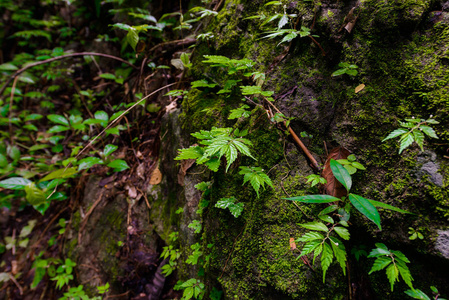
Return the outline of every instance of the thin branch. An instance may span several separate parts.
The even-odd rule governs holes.
[[[4,84],[0,90],[0,94],[1,96],[8,85],[9,85],[12,80],[25,71],[33,67],[43,64],[66,58],[78,56],[99,56],[108,58],[116,60],[126,64],[134,68],[135,69],[139,69],[131,63],[118,57],[106,54],[101,53],[89,52],[82,52],[78,53],[73,53],[60,56],[41,61],[30,64],[22,68],[9,77],[5,84]]]

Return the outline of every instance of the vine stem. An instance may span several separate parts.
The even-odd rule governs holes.
[[[2,87],[0,90],[0,95],[2,95],[4,91],[9,84],[13,80],[19,75],[25,71],[33,67],[51,62],[71,57],[80,56],[99,56],[108,58],[116,60],[126,64],[134,68],[135,69],[139,69],[131,63],[121,58],[114,56],[106,54],[93,52],[81,52],[77,53],[74,53],[63,55],[45,60],[33,63],[26,66],[20,69],[10,76],[6,82]]]

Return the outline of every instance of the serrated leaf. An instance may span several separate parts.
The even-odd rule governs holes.
[[[343,165],[339,164],[336,160],[332,159],[330,161],[330,166],[333,174],[338,181],[345,187],[348,192],[351,188],[352,184],[352,180],[350,175]]]
[[[346,251],[344,245],[334,237],[330,237],[331,241],[331,246],[335,257],[339,264],[342,269],[344,275],[346,275],[346,260],[347,262]]]
[[[310,253],[316,249],[317,249],[317,247],[321,245],[321,240],[314,240],[305,244],[303,248],[299,257],[301,257]]]
[[[113,171],[116,172],[120,172],[125,170],[129,168],[130,168],[126,162],[126,161],[119,159],[117,159],[106,165],[109,167],[113,168]]]
[[[208,168],[214,172],[217,172],[219,168],[221,162],[219,158],[215,157],[210,159],[204,163]]]
[[[277,44],[279,45],[285,42],[290,42],[292,40],[297,37],[297,33],[296,32],[292,32],[284,36],[284,38]]]
[[[47,118],[54,123],[60,124],[61,125],[70,126],[69,122],[64,116],[52,114],[50,115],[48,115]]]
[[[349,199],[353,206],[370,220],[373,221],[378,227],[381,231],[380,216],[377,210],[374,206],[369,200],[358,195],[353,194],[349,194]]]
[[[329,230],[327,226],[321,222],[312,222],[308,223],[302,224],[299,225],[305,228],[310,230],[314,230],[328,232],[328,230]]]
[[[399,272],[397,267],[395,264],[391,264],[391,265],[387,267],[386,272],[387,277],[390,283],[391,289],[391,291],[393,291],[394,283],[399,280],[398,279]]]
[[[325,276],[328,269],[333,260],[333,252],[331,247],[328,243],[324,243],[323,248],[323,250],[321,256],[321,265],[323,273],[323,284],[325,281]]]
[[[431,300],[425,293],[418,289],[412,290],[413,289],[403,292],[406,294],[411,297],[415,299],[426,300]],[[440,299],[442,298],[437,298]]]
[[[334,231],[342,238],[345,240],[349,240],[350,238],[350,234],[348,230],[346,228],[337,226],[335,228],[334,226]]]
[[[321,234],[317,232],[307,232],[301,237],[296,240],[298,241],[305,242],[309,242],[314,240],[318,240],[322,241],[324,238],[325,237]]]
[[[435,132],[434,129],[426,125],[422,125],[421,127],[420,125],[420,129],[422,129],[422,133],[423,132],[430,137],[438,139],[438,137]]]
[[[192,146],[186,149],[181,149],[179,155],[174,159],[176,160],[193,159],[197,159],[202,157],[204,153],[204,151],[202,147],[198,146]]]
[[[403,129],[397,129],[392,132],[385,138],[381,141],[383,142],[387,140],[391,139],[404,134],[408,132],[407,130]]]
[[[329,203],[337,201],[341,201],[341,199],[328,195],[308,195],[304,196],[300,196],[285,198],[282,199],[286,200],[297,201],[307,203]]]
[[[0,181],[0,187],[2,188],[14,190],[20,190],[25,188],[28,184],[33,183],[29,180],[21,177],[13,177]]]
[[[377,257],[373,264],[373,265],[369,273],[370,274],[376,271],[379,271],[387,267],[392,261],[390,257],[384,256],[380,256],[382,257]]]
[[[402,278],[407,285],[411,288],[413,288],[413,284],[412,283],[413,279],[411,275],[410,271],[404,262],[398,261],[397,262],[397,267]]]
[[[415,141],[419,146],[421,150],[421,151],[425,151],[423,150],[424,134],[419,130],[413,130],[413,136]]]
[[[65,168],[54,171],[47,175],[39,181],[49,181],[58,178],[66,178],[71,177],[77,173],[77,172],[76,168],[72,167],[73,168]]]
[[[400,146],[399,153],[400,155],[402,151],[408,147],[413,143],[414,139],[413,135],[410,132],[403,135],[400,140]]]

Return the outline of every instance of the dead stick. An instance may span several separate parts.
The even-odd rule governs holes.
[[[89,52],[82,52],[80,53],[76,53],[68,54],[56,57],[41,61],[30,64],[17,71],[10,77],[8,79],[5,84],[4,84],[0,90],[0,94],[1,96],[8,85],[9,85],[12,80],[25,71],[30,68],[43,64],[70,57],[79,56],[99,56],[106,57],[112,59],[117,60],[130,66],[134,68],[134,69],[138,69],[139,68],[135,66],[129,62],[118,57],[106,54],[101,53]]]
[[[308,157],[311,162],[313,167],[317,170],[321,170],[320,169],[319,165],[315,159],[311,154],[306,147],[299,138],[296,134],[291,127],[286,125],[286,122],[284,122],[285,127],[286,127],[294,139],[295,141],[303,151],[307,157]],[[270,104],[278,113],[282,114],[276,106],[269,101],[267,100],[266,102]]]

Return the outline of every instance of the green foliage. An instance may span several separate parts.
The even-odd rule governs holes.
[[[410,297],[416,299],[425,300],[429,300],[433,299],[438,300],[447,300],[444,298],[439,297],[440,294],[438,290],[435,286],[431,286],[430,288],[435,295],[433,298],[430,297],[420,290],[418,289],[410,289],[404,292],[406,294]]]
[[[327,183],[326,179],[325,179],[320,176],[316,174],[312,174],[305,177],[307,178],[307,182],[305,183],[310,183],[312,187],[316,186],[318,184],[325,184]],[[293,199],[288,199],[291,200]]]
[[[181,149],[180,153],[174,160],[191,159],[196,159],[196,163],[200,164],[204,164],[210,169],[215,172],[217,171],[220,164],[220,160],[222,156],[225,156],[227,161],[226,170],[227,171],[232,163],[236,160],[239,153],[255,159],[251,154],[249,148],[252,144],[249,140],[231,135],[232,128],[214,128],[210,131],[202,130],[191,135],[199,139],[202,146],[192,146],[186,149]]]
[[[198,279],[192,278],[184,282],[178,282],[178,283],[174,288],[174,290],[184,290],[181,300],[188,300],[193,298],[196,299],[201,299],[204,297],[205,289],[205,285]]]
[[[244,184],[249,181],[251,185],[256,192],[256,193],[259,198],[259,193],[260,187],[265,188],[265,184],[269,185],[270,187],[274,188],[274,187],[271,180],[268,176],[268,175],[264,173],[262,168],[260,167],[251,167],[241,166],[240,169],[239,174],[244,175],[243,184]]]
[[[418,230],[414,229],[416,228],[409,227],[409,229],[408,234],[410,235],[409,238],[410,240],[414,240],[417,239],[417,238],[422,240],[424,237],[422,233]]]
[[[202,229],[202,225],[200,221],[196,220],[193,220],[188,226],[188,228],[190,228],[194,230],[194,233],[200,233]]]
[[[329,267],[335,258],[342,268],[344,274],[345,274],[347,257],[346,250],[342,242],[333,234],[331,237],[331,233],[336,233],[341,238],[349,241],[350,235],[347,229],[334,223],[329,229],[323,222],[310,222],[312,223],[300,224],[304,228],[315,231],[305,233],[302,237],[298,238],[297,241],[305,243],[301,253],[298,258],[313,252],[313,264],[316,258],[321,255],[321,265],[323,273],[323,281],[324,283],[326,273]],[[319,233],[324,231],[325,235]],[[332,217],[331,219],[333,224]],[[318,231],[320,232],[313,232]]]
[[[235,218],[239,217],[243,211],[244,205],[243,203],[235,202],[238,200],[234,197],[229,197],[231,198],[221,198],[215,205],[215,207],[225,209],[227,208]]]
[[[358,73],[357,69],[358,67],[357,65],[351,64],[345,62],[341,62],[338,66],[341,68],[332,73],[332,75],[333,77],[338,76],[345,74],[352,76],[356,76]]]
[[[229,116],[228,115],[228,119],[249,118],[248,117],[250,116],[251,112],[247,110],[249,107],[250,106],[243,104],[245,105],[243,105],[236,109],[231,110],[230,112],[231,112]]]
[[[370,258],[375,258],[375,260],[369,274],[378,271],[385,269],[386,274],[391,286],[391,291],[393,291],[394,283],[399,280],[399,273],[406,284],[412,289],[413,289],[412,283],[413,279],[409,270],[406,264],[411,262],[407,258],[402,252],[393,250],[389,250],[384,244],[380,243],[376,243],[376,248],[372,250],[368,256]]]
[[[337,162],[344,166],[349,173],[351,175],[355,174],[357,170],[366,170],[366,168],[360,163],[356,161],[356,159],[355,155],[352,154],[348,156],[347,159],[341,159],[337,160]]]
[[[399,139],[400,145],[399,154],[408,147],[415,141],[423,152],[423,147],[424,139],[425,135],[434,138],[438,139],[438,137],[433,129],[428,124],[440,124],[436,120],[432,119],[432,115],[428,120],[411,118],[405,119],[405,122],[400,122],[400,125],[402,128],[397,129],[390,133],[382,142],[393,138],[400,137]]]

